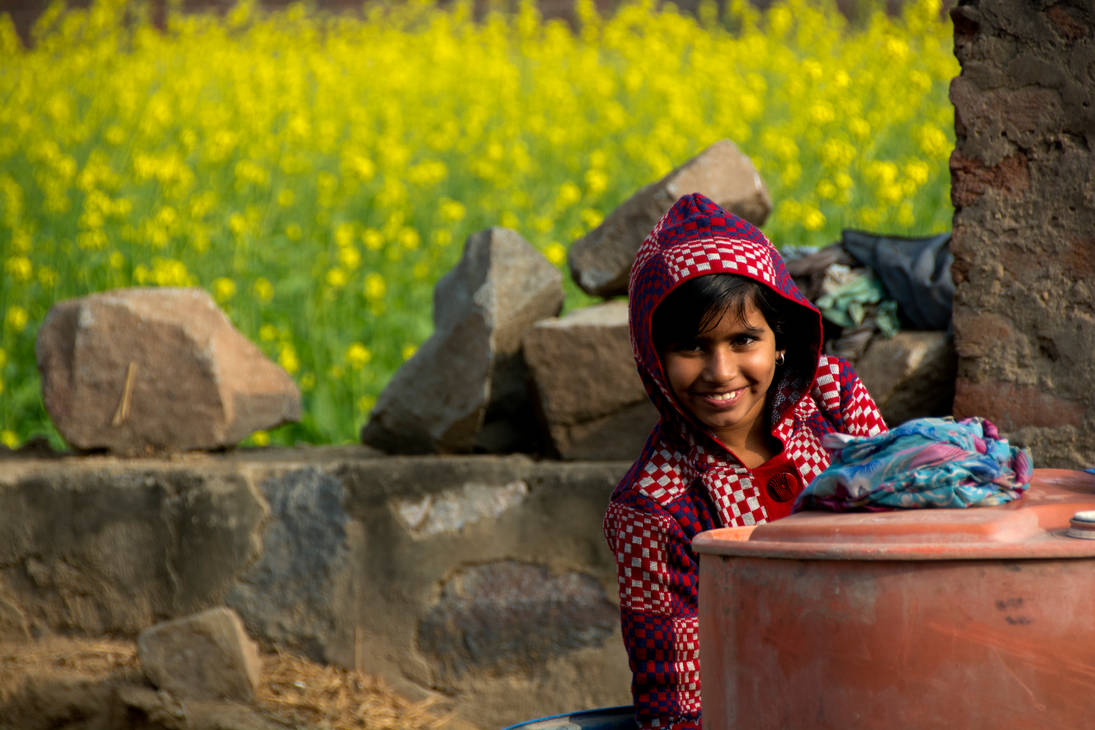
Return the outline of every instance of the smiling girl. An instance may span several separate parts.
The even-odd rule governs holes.
[[[777,252],[758,229],[696,193],[680,199],[655,227],[637,252],[629,283],[630,334],[638,371],[661,417],[635,463],[613,493],[604,521],[605,537],[617,560],[623,636],[633,674],[632,689],[638,726],[681,730],[701,727],[697,604],[698,560],[691,547],[692,537],[706,529],[757,524],[789,515],[795,497],[831,460],[820,441],[823,434],[835,431],[864,437],[887,429],[870,395],[846,361],[821,354],[822,330],[820,314],[797,289]]]

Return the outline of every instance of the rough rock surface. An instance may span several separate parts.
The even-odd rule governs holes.
[[[567,259],[573,279],[586,293],[606,297],[626,294],[628,276],[637,249],[656,223],[680,196],[697,192],[702,193],[727,210],[760,226],[771,212],[771,200],[767,189],[750,159],[728,139],[717,142],[661,179],[640,189],[605,218],[600,225],[570,246]]]
[[[434,296],[434,333],[398,371],[381,394],[361,435],[363,443],[394,453],[468,452],[478,447],[487,448],[478,438],[488,420],[510,421],[519,432],[522,412],[527,405],[526,370],[519,351],[522,334],[538,320],[558,314],[563,302],[561,273],[515,231],[496,227],[469,236],[461,261],[437,283]],[[493,443],[492,449],[501,449],[505,444]]]
[[[855,363],[856,371],[877,403],[887,424],[892,427],[913,418],[950,415],[952,410],[956,359],[952,338],[945,331],[902,331],[890,338],[875,336],[865,352]]]
[[[637,373],[628,337],[627,301],[617,300],[575,311],[562,318],[542,320],[530,329],[523,341],[523,350],[532,378],[538,412],[548,432],[555,451],[565,459],[634,459],[658,417]]]
[[[182,464],[157,466],[145,460],[120,462],[99,457],[55,464],[47,461],[23,477],[9,462],[0,467],[0,620],[0,640],[15,640],[57,631],[97,635],[133,635],[163,617],[184,615],[219,604],[238,576],[261,553],[261,531],[268,514],[267,506],[242,473],[213,469],[191,469]]]
[[[323,644],[337,622],[329,596],[341,593],[349,581],[348,517],[343,508],[344,489],[338,480],[313,468],[305,468],[267,477],[259,486],[270,507],[270,518],[263,533],[261,557],[242,574],[224,600],[243,617],[253,635],[300,652],[316,660],[323,659]]]
[[[461,570],[444,584],[437,602],[426,611],[418,626],[418,646],[430,659],[435,672],[444,677],[456,677],[474,670],[503,674],[518,670],[527,673],[559,651],[599,645],[618,629],[618,609],[605,598],[604,592],[596,579],[584,573],[574,572],[552,577],[544,567],[501,560],[492,564],[472,566]]]
[[[152,684],[178,698],[237,700],[243,702],[252,701],[259,683],[261,666],[257,648],[247,635],[239,618],[231,609],[218,607],[190,616],[157,624],[142,631],[137,638],[138,656]]]
[[[954,7],[955,53],[963,69],[950,87],[955,109],[956,147],[951,157],[952,195],[955,211],[951,250],[955,258],[954,338],[959,358],[954,409],[956,416],[983,416],[996,423],[1011,441],[1030,446],[1036,466],[1088,467],[1095,461],[1095,335],[1095,103],[1095,7],[1089,2],[1031,3],[1024,0],[971,0]]]
[[[91,456],[36,459],[0,454],[0,670],[4,670],[4,644],[29,642],[50,635],[132,638],[151,624],[227,605],[239,615],[251,637],[271,653],[302,648],[322,661],[382,678],[409,701],[435,700],[436,714],[453,713],[473,727],[496,728],[567,709],[620,705],[629,701],[627,660],[618,632],[616,568],[600,532],[607,498],[630,462],[560,462],[520,456],[388,456],[359,445],[289,449],[238,449],[224,454],[188,453],[161,460]],[[159,702],[130,696],[135,713],[160,713]],[[441,671],[432,656],[459,646],[450,670]],[[278,684],[290,694],[297,676]],[[0,727],[6,718],[0,689]]]
[[[233,445],[254,431],[300,418],[300,392],[289,376],[233,327],[208,294],[199,289],[137,289],[105,292],[59,302],[49,312],[38,333],[36,352],[45,406],[61,435],[76,449],[105,449],[121,454],[220,448]]]

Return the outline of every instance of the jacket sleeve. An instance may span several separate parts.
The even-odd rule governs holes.
[[[632,694],[639,728],[670,728],[674,730],[700,730],[700,691],[697,601],[698,563],[689,541],[677,521],[658,506],[612,502],[607,509],[604,524],[605,537],[616,558],[619,586],[622,633],[632,672]]]
[[[822,356],[815,384],[817,400],[828,418],[839,431],[854,436],[872,436],[888,430],[883,418],[874,400],[849,363],[840,357]]]

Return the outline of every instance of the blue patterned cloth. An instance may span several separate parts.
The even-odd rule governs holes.
[[[823,444],[834,452],[830,466],[812,481],[796,500],[794,511],[807,509],[880,511],[893,509],[934,507],[959,508],[1002,504],[1020,497],[1029,483],[1033,467],[1029,450],[1008,445],[991,422],[980,417],[956,421],[949,417],[913,419],[889,431],[870,437],[855,438],[841,434],[826,435]]]

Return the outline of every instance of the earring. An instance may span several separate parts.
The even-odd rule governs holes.
[[[775,361],[777,366],[783,366],[785,362],[785,355],[784,351],[780,351],[777,355]]]

